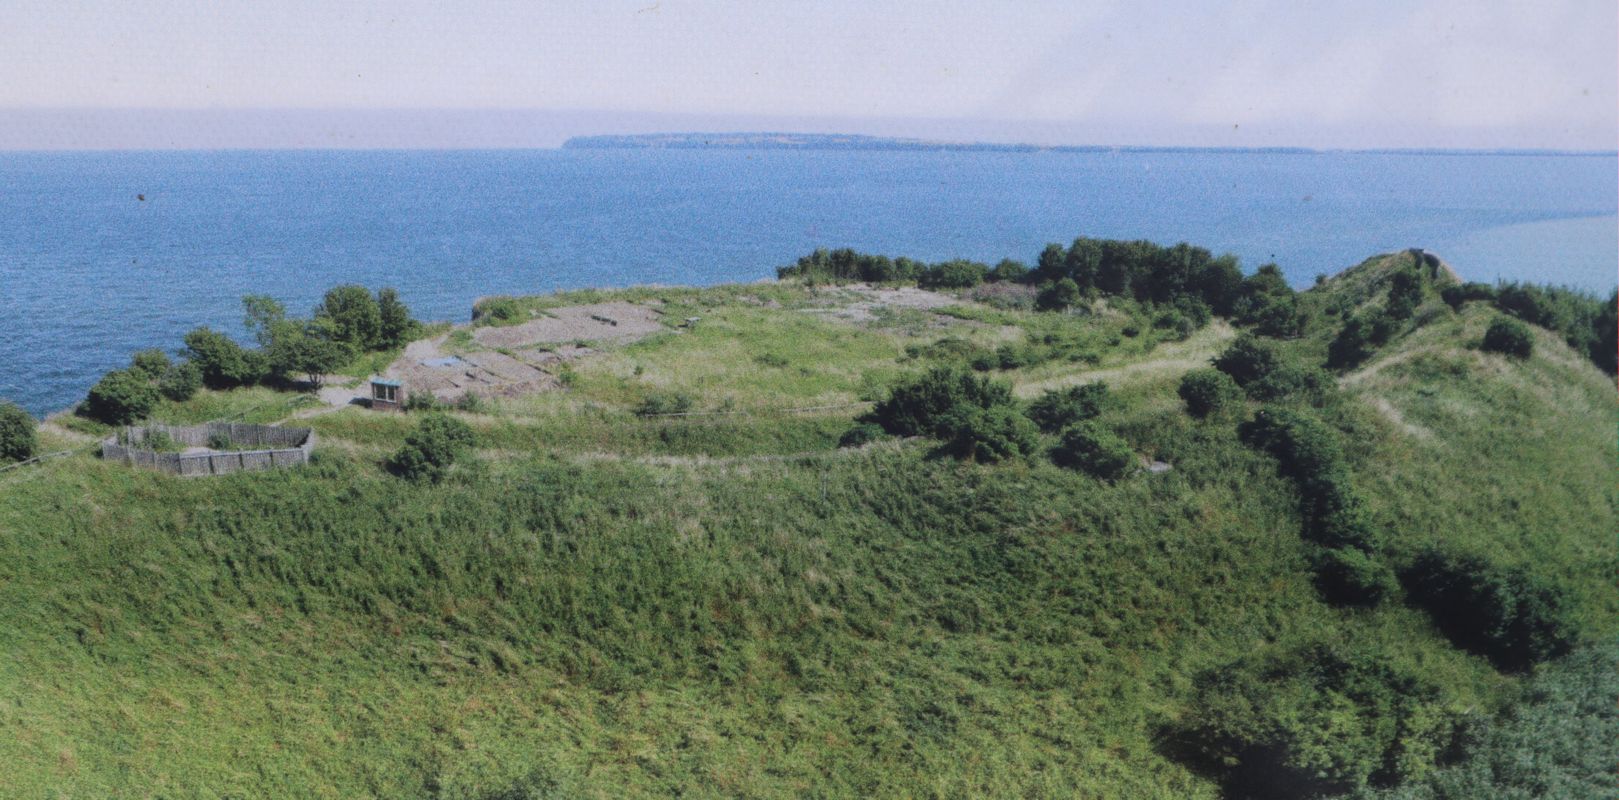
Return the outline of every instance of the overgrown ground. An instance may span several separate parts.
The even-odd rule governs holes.
[[[416,419],[349,409],[310,418],[323,443],[309,469],[184,481],[76,456],[0,476],[0,794],[19,797],[1163,797],[1219,797],[1221,785],[1177,755],[1166,734],[1191,714],[1195,677],[1248,656],[1323,641],[1374,652],[1443,688],[1437,709],[1485,724],[1505,712],[1499,740],[1524,740],[1525,718],[1555,730],[1561,706],[1610,689],[1617,626],[1613,382],[1544,330],[1524,363],[1477,350],[1490,309],[1425,306],[1425,323],[1344,376],[1339,425],[1355,484],[1397,559],[1438,541],[1526,568],[1571,588],[1586,646],[1531,676],[1507,673],[1450,643],[1423,612],[1400,601],[1364,610],[1326,605],[1313,586],[1294,489],[1269,457],[1240,444],[1232,422],[1190,420],[1174,393],[1181,375],[1217,354],[1234,333],[1219,320],[1181,342],[1127,305],[1084,317],[965,305],[934,311],[909,309],[854,323],[825,314],[826,292],[770,283],[703,290],[650,289],[521,300],[524,309],[600,298],[659,303],[668,320],[700,315],[702,322],[571,364],[564,390],[489,402],[462,417],[478,432],[478,450],[440,485],[409,484],[380,467]],[[988,467],[931,457],[928,442],[897,440],[838,450],[852,419],[902,374],[1028,342],[1060,342],[1062,355],[993,370],[1023,395],[1100,378],[1119,399],[1102,421],[1174,469],[1107,484],[1037,459]],[[163,407],[164,420],[277,419],[295,411],[288,394],[240,389]],[[1469,784],[1485,761],[1465,759],[1401,797]],[[689,395],[687,416],[637,416],[649,396]],[[1290,347],[1319,355],[1331,333],[1321,328]],[[1598,711],[1569,723],[1584,733],[1613,723]],[[1596,670],[1585,695],[1564,690]]]

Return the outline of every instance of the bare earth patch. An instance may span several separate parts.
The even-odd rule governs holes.
[[[473,339],[481,345],[492,348],[512,348],[543,344],[553,344],[583,341],[630,342],[664,330],[659,310],[627,302],[611,302],[546,309],[546,316],[508,327],[484,327],[473,331]]]
[[[865,284],[851,284],[817,292],[817,297],[829,300],[832,304],[825,307],[801,309],[806,312],[854,322],[871,322],[877,319],[876,310],[880,308],[929,311],[966,303],[954,296],[912,287],[880,288]]]

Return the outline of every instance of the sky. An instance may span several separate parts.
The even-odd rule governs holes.
[[[816,2],[648,0],[559,3],[486,0],[384,2],[181,0],[5,0],[0,5],[0,148],[304,146],[554,146],[569,135],[674,130],[801,130],[1057,144],[1614,149],[1619,138],[1619,13],[1613,0],[1357,0],[1239,0],[1235,2]]]

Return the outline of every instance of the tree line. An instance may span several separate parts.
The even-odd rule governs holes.
[[[343,368],[362,353],[389,350],[406,344],[420,328],[394,289],[384,288],[374,293],[360,285],[340,285],[328,290],[308,318],[290,316],[282,303],[262,294],[243,296],[244,324],[258,347],[245,347],[225,334],[202,325],[185,334],[179,361],[157,348],[135,353],[128,367],[108,372],[90,390],[78,412],[106,424],[125,425],[146,417],[161,398],[184,402],[200,388],[223,389],[260,384],[318,389],[325,375]]]

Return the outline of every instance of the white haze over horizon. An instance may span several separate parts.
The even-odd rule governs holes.
[[[1044,144],[1352,148],[1533,148],[1613,150],[1619,137],[1619,10],[1611,0],[1529,2],[1186,2],[877,3],[842,0],[812,4],[661,1],[574,3],[283,1],[271,4],[161,0],[76,3],[8,0],[0,15],[0,149],[67,149],[285,147],[549,147],[573,135],[673,131],[794,131]]]

